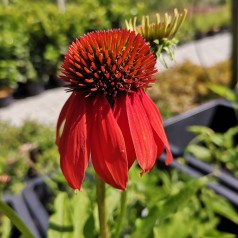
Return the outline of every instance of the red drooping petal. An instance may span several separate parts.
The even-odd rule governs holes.
[[[126,106],[129,125],[130,130],[138,162],[141,168],[143,169],[142,174],[145,172],[149,172],[154,166],[156,160],[157,148],[153,135],[152,129],[148,118],[141,101],[137,93],[133,93],[126,96]]]
[[[113,111],[114,116],[122,132],[125,142],[127,154],[128,164],[128,169],[131,167],[134,162],[136,158],[136,156],[134,146],[131,135],[129,126],[128,121],[126,106],[126,96],[124,95],[120,95],[122,96],[118,96],[115,100]]]
[[[124,139],[121,130],[118,125],[115,119],[110,106],[105,96],[106,95],[98,95],[93,98],[88,98],[91,102],[90,107],[87,108],[87,120],[89,124],[90,130],[90,138],[91,150],[92,162],[95,170],[99,177],[100,177],[107,183],[116,188],[123,189],[123,191],[126,187],[128,179],[128,167],[126,149]]]
[[[71,97],[72,99],[73,95],[72,93],[65,103],[62,108],[58,118],[56,129],[56,140],[55,142],[57,146],[59,144],[60,136],[61,136],[60,134],[60,130],[67,116],[68,110],[70,107],[71,101],[72,103]]]
[[[69,185],[74,189],[80,189],[83,181],[86,169],[88,166],[90,148],[89,147],[87,128],[86,121],[86,104],[85,95],[79,93],[73,92],[69,99],[70,101],[65,120],[65,124],[63,130],[62,135],[59,139],[58,145],[60,154],[60,162],[61,168],[66,179]]]
[[[152,128],[155,133],[163,143],[163,147],[160,142],[160,147],[158,151],[158,155],[159,157],[162,153],[165,147],[167,153],[166,158],[166,165],[170,164],[173,160],[173,157],[171,152],[170,149],[166,134],[165,133],[163,125],[163,121],[160,113],[153,101],[150,98],[144,91],[145,90],[140,90],[140,93],[139,93],[144,109],[146,112],[150,122]],[[161,147],[161,151],[160,149]]]

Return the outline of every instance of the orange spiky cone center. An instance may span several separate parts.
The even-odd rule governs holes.
[[[70,46],[62,67],[62,79],[68,82],[69,91],[75,91],[84,92],[90,95],[92,94],[103,93],[109,96],[115,96],[119,93],[128,93],[136,91],[140,88],[148,88],[156,80],[151,77],[156,72],[155,65],[156,61],[154,55],[150,51],[149,45],[147,45],[144,39],[138,34],[125,30],[109,30],[111,31],[93,32],[89,33],[78,39]]]

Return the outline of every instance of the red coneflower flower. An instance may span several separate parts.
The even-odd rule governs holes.
[[[155,58],[141,35],[125,30],[111,30],[99,32],[92,32],[85,35],[73,42],[69,49],[62,66],[62,74],[61,79],[69,83],[68,88],[73,92],[63,107],[58,119],[56,140],[59,150],[61,167],[68,184],[74,189],[80,189],[84,178],[85,171],[88,166],[90,156],[95,170],[99,177],[107,183],[116,188],[125,190],[128,179],[128,170],[136,159],[142,169],[142,174],[150,171],[153,167],[157,158],[167,149],[166,165],[172,161],[172,157],[164,130],[161,115],[153,102],[144,91],[156,80],[151,78],[155,72]]]

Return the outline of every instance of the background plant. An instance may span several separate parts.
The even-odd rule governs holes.
[[[188,129],[197,136],[191,141],[191,142],[186,149],[186,153],[192,154],[197,158],[205,161],[219,168],[229,170],[233,175],[238,176],[238,161],[237,163],[238,151],[237,143],[238,135],[238,127],[233,127],[228,130],[224,133],[220,133],[216,132],[209,128],[201,126],[193,126]]]
[[[0,175],[8,175],[11,179],[6,183],[1,185],[1,189],[9,193],[17,193],[21,192],[26,182],[29,178],[45,174],[52,172],[58,168],[59,166],[57,149],[54,143],[54,130],[51,128],[32,121],[26,121],[23,126],[19,127],[14,126],[6,122],[0,122],[0,138],[1,142],[0,147]]]
[[[229,84],[231,71],[230,70],[230,61],[223,62],[215,65],[211,67],[206,68],[199,66],[187,61],[182,64],[158,73],[156,76],[157,78],[155,85],[147,91],[158,107],[165,118],[169,117],[195,107],[206,101],[220,97],[212,90],[210,86],[215,84],[227,88]]]
[[[25,34],[24,25],[21,24],[21,13],[15,7],[4,8],[0,7],[0,26],[1,30],[0,43],[0,49],[1,53],[0,62],[0,87],[3,88],[5,87],[16,88],[18,82],[25,82],[27,78],[32,79],[36,77],[36,72],[35,72],[29,57],[29,49],[27,45],[29,35]]]
[[[130,180],[128,194],[128,203],[125,216],[123,223],[123,230],[120,237],[139,237],[143,232],[143,237],[175,237],[211,237],[234,237],[236,236],[217,229],[220,219],[218,214],[225,217],[232,222],[238,223],[236,212],[226,201],[204,186],[206,179],[191,180],[177,171],[166,172],[153,170],[150,174],[139,178],[137,168],[133,168],[130,174]],[[96,208],[95,187],[88,181],[84,187],[84,191],[75,195],[63,192],[59,192],[56,197],[54,205],[54,213],[51,215],[48,236],[53,237],[57,237],[63,234],[69,237],[82,237],[90,235],[90,237],[97,237],[98,233],[97,212]],[[108,211],[109,225],[112,237],[115,232],[115,228],[117,224],[119,197],[119,191],[107,187],[107,201],[110,205]],[[64,232],[61,231],[64,226]]]
[[[87,32],[94,30],[114,28],[115,27],[125,27],[124,19],[129,19],[135,16],[140,20],[143,15],[149,15],[152,21],[156,11],[162,14],[166,12],[170,13],[175,7],[179,10],[187,8],[189,13],[188,19],[183,25],[183,33],[178,35],[180,42],[184,42],[193,39],[197,32],[207,32],[214,28],[217,29],[229,27],[229,1],[201,1],[187,0],[182,2],[177,0],[169,1],[162,0],[158,5],[158,1],[151,1],[147,3],[141,0],[132,0],[128,1],[122,0],[92,0],[88,1],[74,0],[66,3],[66,9],[64,13],[59,11],[56,1],[37,1],[21,0],[0,2],[0,22],[1,32],[0,41],[1,61],[6,61],[1,64],[0,73],[2,76],[6,70],[5,65],[9,65],[9,71],[16,73],[9,75],[10,80],[9,84],[15,88],[17,82],[36,81],[46,83],[49,77],[56,77],[64,55],[68,47],[72,40]],[[200,11],[193,11],[195,5]],[[8,61],[14,60],[14,64]]]
[[[170,237],[174,237],[176,233],[178,237],[194,237],[196,233],[201,237],[235,237],[235,235],[229,234],[224,234],[224,231],[218,229],[220,223],[220,219],[224,217],[233,223],[238,224],[236,212],[227,201],[204,186],[208,180],[193,180],[179,172],[174,170],[168,171],[160,168],[159,173],[156,168],[149,174],[141,177],[136,166],[130,171],[130,179],[127,198],[128,204],[123,223],[123,228],[122,237],[137,237],[147,227],[147,237],[160,237],[166,234]],[[0,147],[1,155],[0,159],[1,163],[1,174],[5,173],[10,175],[11,179],[10,183],[2,186],[2,191],[14,193],[19,192],[23,189],[26,178],[29,174],[29,169],[34,169],[34,176],[41,175],[51,175],[46,177],[46,183],[52,191],[52,196],[49,197],[48,204],[44,204],[46,209],[52,216],[50,219],[49,233],[50,237],[58,237],[63,234],[71,237],[79,232],[86,235],[90,231],[93,237],[97,237],[98,229],[95,188],[93,170],[90,166],[85,178],[83,191],[75,195],[73,191],[69,189],[62,174],[57,171],[58,165],[58,154],[54,145],[54,131],[50,128],[36,122],[25,122],[22,127],[16,127],[6,122],[0,123],[1,135],[1,143]],[[115,233],[119,211],[118,204],[119,204],[120,192],[107,186],[107,201],[110,205],[108,211],[109,225],[113,235]],[[36,161],[30,161],[28,148],[36,149],[37,154]],[[9,220],[4,218],[3,224],[9,224],[4,229],[11,228]],[[24,148],[25,146],[25,152],[22,154]],[[9,161],[14,163],[9,164]]]

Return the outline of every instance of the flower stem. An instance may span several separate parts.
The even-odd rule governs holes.
[[[10,219],[11,221],[17,228],[22,234],[23,237],[32,238],[34,238],[34,235],[32,233],[21,219],[13,210],[13,209],[8,206],[7,204],[0,200],[0,211]]]
[[[116,229],[115,236],[114,238],[119,238],[121,230],[121,228],[122,224],[126,209],[127,192],[128,191],[125,191],[127,190],[121,192],[121,200],[120,209],[120,213],[117,220],[117,225]]]
[[[106,214],[106,203],[105,205],[106,193],[105,195],[106,191],[105,184],[96,174],[96,192],[98,208],[99,220],[100,230],[100,234],[101,238],[108,238],[108,232]]]

